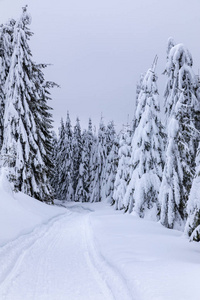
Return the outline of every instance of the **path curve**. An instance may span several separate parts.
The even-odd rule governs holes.
[[[31,233],[24,235],[0,248],[0,299],[11,300],[20,300],[24,299],[29,300],[95,300],[133,300],[124,279],[101,255],[96,245],[90,222],[90,217],[91,211],[83,209],[79,206],[75,211],[68,212],[64,215],[59,216],[52,219],[46,224],[39,226]]]

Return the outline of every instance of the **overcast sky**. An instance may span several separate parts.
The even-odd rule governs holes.
[[[50,104],[54,109],[55,128],[59,125],[61,117],[66,118],[67,110],[69,110],[73,125],[78,115],[83,127],[87,127],[88,117],[92,118],[94,124],[98,124],[102,113],[106,123],[113,118],[119,129],[122,124],[127,122],[127,115],[133,118],[134,109],[136,84],[139,79],[141,73],[145,72],[151,65],[155,55],[159,56],[157,71],[159,77],[158,81],[161,104],[165,78],[162,74],[166,60],[166,46],[168,37],[172,36],[176,43],[183,43],[191,51],[194,61],[194,70],[196,74],[200,66],[200,0],[82,0],[59,0],[55,1],[49,0],[0,0],[0,23],[4,22],[11,17],[17,18],[21,12],[21,8],[24,4],[28,4],[32,19],[31,29],[34,33],[31,42],[31,48],[36,62],[52,63],[46,74],[47,79],[57,82],[62,88],[52,91],[53,100]]]

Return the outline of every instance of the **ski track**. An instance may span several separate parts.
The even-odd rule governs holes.
[[[63,218],[70,215],[72,213],[70,212],[51,218],[47,223],[38,226],[31,232],[20,236],[14,240],[6,244],[2,247],[0,247],[0,267],[1,265],[0,274],[0,300],[2,296],[5,297],[5,292],[2,292],[9,284],[13,277],[16,271],[19,267],[23,260],[26,254],[35,243],[40,241],[44,237],[45,237],[52,228],[58,222]]]
[[[90,218],[91,211],[79,208],[78,211],[72,211],[53,218],[46,224],[37,227],[29,234],[23,235],[0,248],[0,299],[5,300],[64,300],[134,300],[122,274],[103,257],[96,245],[94,234],[91,227]]]
[[[88,215],[85,219],[85,231],[86,239],[85,239],[87,244],[86,246],[88,250],[87,255],[87,259],[91,266],[95,271],[96,272],[98,277],[100,277],[107,286],[110,291],[111,298],[108,299],[120,300],[133,300],[136,298],[133,298],[130,291],[125,279],[122,275],[116,268],[116,267],[110,264],[100,252],[97,247],[96,244],[90,221],[90,215]]]

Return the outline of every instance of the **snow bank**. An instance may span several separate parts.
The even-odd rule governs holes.
[[[34,199],[22,193],[13,193],[11,189],[8,181],[5,174],[5,170],[2,170],[0,177],[0,247],[6,243],[11,240],[16,238],[22,234],[28,233],[34,229],[38,225],[45,223],[50,219],[58,215],[66,212],[66,209],[58,207],[48,205]]]
[[[181,232],[165,228],[161,224],[122,213],[122,211],[114,211],[112,207],[106,206],[101,203],[96,203],[95,205],[87,204],[81,204],[82,207],[93,208],[94,212],[90,214],[91,229],[95,238],[96,247],[104,260],[119,274],[123,277],[133,295],[133,299],[148,300],[186,300],[190,299],[195,300],[199,300],[200,254],[199,243],[191,243],[185,238]]]

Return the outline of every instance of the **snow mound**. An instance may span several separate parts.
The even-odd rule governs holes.
[[[2,169],[0,175],[0,246],[2,246],[8,242],[18,237],[23,234],[29,233],[37,226],[45,223],[52,218],[66,212],[66,209],[61,207],[51,206],[36,200],[22,193],[14,193],[12,190],[7,178],[5,169]]]

